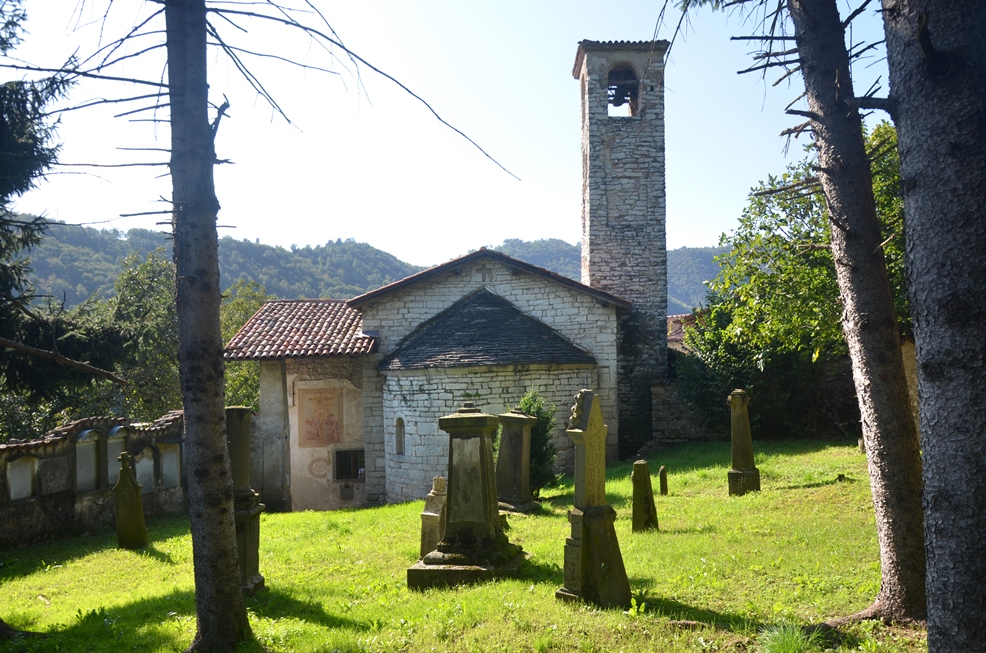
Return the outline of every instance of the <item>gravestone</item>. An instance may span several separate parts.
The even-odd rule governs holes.
[[[146,526],[142,503],[141,486],[137,481],[132,464],[132,457],[126,452],[119,454],[120,470],[118,478],[114,488],[116,527],[119,547],[127,549],[140,549],[149,545],[149,535]]]
[[[526,415],[519,407],[498,416],[502,428],[496,466],[496,481],[499,509],[513,512],[530,513],[538,510],[540,506],[533,498],[530,488],[530,457],[531,429],[537,423],[537,418]]]
[[[748,411],[749,397],[744,390],[736,389],[728,396],[727,400],[731,413],[731,468],[728,472],[728,481],[729,495],[742,496],[748,492],[760,490],[760,474],[755,465],[751,432]]]
[[[607,428],[603,421],[598,397],[590,390],[583,389],[578,393],[566,433],[574,443],[575,463],[575,492],[573,509],[568,513],[572,533],[566,541],[564,552],[564,586],[556,591],[556,597],[563,600],[580,600],[603,607],[630,607],[631,592],[614,526],[617,512],[605,502],[605,448]]]
[[[633,492],[632,503],[632,532],[638,532],[659,529],[658,519],[654,499],[648,464],[646,460],[638,460],[634,462],[631,476]]]
[[[421,514],[421,538],[419,558],[423,557],[435,549],[444,534],[446,518],[446,478],[437,475],[433,480],[433,487],[426,497],[424,510]]]
[[[226,433],[233,481],[234,515],[241,585],[244,595],[248,596],[265,587],[265,580],[259,571],[259,559],[260,513],[266,508],[260,501],[259,494],[250,488],[250,439],[252,410],[247,407],[227,407],[226,412]]]
[[[439,418],[439,428],[449,434],[449,455],[445,530],[440,542],[416,564],[408,569],[407,580],[410,589],[477,583],[503,576],[516,576],[526,556],[518,546],[509,543],[500,522],[493,462],[492,440],[498,425],[498,417],[482,413],[472,402],[466,402],[457,413]]]
[[[668,490],[667,471],[666,467],[662,465],[659,470],[659,475],[660,493],[663,497],[668,495]]]

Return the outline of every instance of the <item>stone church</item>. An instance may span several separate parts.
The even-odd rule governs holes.
[[[252,431],[252,484],[272,510],[334,509],[423,498],[436,475],[447,475],[448,437],[437,429],[438,419],[471,400],[488,413],[507,413],[532,386],[559,409],[555,437],[560,469],[572,465],[570,445],[564,433],[568,407],[579,388],[592,388],[598,393],[609,432],[607,455],[611,460],[632,455],[652,434],[652,386],[666,376],[666,279],[663,87],[665,42],[580,42],[573,72],[581,85],[583,174],[582,255],[581,283],[494,251],[481,249],[349,300],[279,300],[266,303],[226,346],[227,360],[259,360],[261,407]]]

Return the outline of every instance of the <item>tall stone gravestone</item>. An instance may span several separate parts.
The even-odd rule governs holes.
[[[234,503],[234,515],[239,563],[241,587],[246,596],[264,588],[265,580],[259,571],[259,556],[260,514],[266,508],[260,501],[259,494],[250,487],[250,439],[252,410],[247,407],[227,407],[226,414],[227,443],[229,451],[233,481]]]
[[[149,536],[143,510],[141,492],[142,485],[137,482],[132,463],[132,457],[126,452],[122,452],[118,458],[121,466],[119,476],[114,488],[116,527],[118,538],[118,547],[128,549],[139,549],[149,545]]]
[[[748,412],[749,397],[744,390],[736,389],[730,393],[727,400],[731,413],[731,468],[728,472],[728,486],[730,495],[741,496],[748,492],[760,490],[760,474],[755,465],[751,431]]]
[[[632,531],[636,532],[659,529],[658,520],[647,460],[638,460],[634,462],[631,476],[633,492],[632,501]]]
[[[567,432],[575,447],[575,492],[573,509],[569,512],[571,535],[566,541],[564,553],[564,586],[556,591],[556,597],[563,600],[581,600],[603,607],[630,607],[631,593],[614,526],[617,512],[605,502],[605,448],[607,428],[603,422],[598,397],[590,390],[583,389],[577,395]]]
[[[438,545],[407,571],[408,588],[413,589],[484,582],[500,576],[516,576],[525,557],[518,546],[510,544],[502,529],[497,506],[497,495],[493,464],[492,440],[498,425],[498,417],[483,413],[470,402],[466,402],[457,413],[439,419],[439,428],[450,434],[445,531]]]
[[[533,498],[530,488],[530,461],[531,429],[537,423],[537,418],[526,415],[519,407],[497,417],[502,428],[496,466],[496,482],[499,508],[506,511],[528,513],[538,510],[540,506]]]

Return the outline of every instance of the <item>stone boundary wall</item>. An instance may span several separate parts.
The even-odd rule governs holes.
[[[730,439],[729,424],[725,424],[722,432],[711,432],[703,426],[697,408],[681,397],[676,387],[670,383],[660,383],[652,385],[653,427],[654,437],[642,446],[640,452],[646,454],[665,446],[686,442],[726,440]]]
[[[174,411],[149,424],[131,424],[127,418],[97,417],[80,419],[58,428],[35,440],[12,440],[0,446],[0,524],[0,550],[49,539],[115,526],[115,507],[112,489],[119,475],[118,455],[125,450],[132,456],[138,480],[143,486],[142,495],[145,516],[183,513],[187,508],[183,476],[183,417],[181,411]]]
[[[509,411],[532,386],[538,389],[546,403],[556,405],[556,426],[553,438],[558,454],[555,471],[573,472],[574,455],[571,443],[565,432],[574,398],[580,389],[594,387],[597,371],[590,366],[566,366],[471,368],[437,368],[387,373],[384,385],[385,456],[387,460],[386,494],[388,502],[400,502],[423,498],[431,490],[433,476],[447,476],[449,435],[438,428],[438,418],[456,412],[464,401],[473,401],[484,413],[501,414]],[[395,425],[398,417],[405,421],[404,455],[397,455]],[[610,433],[610,439],[615,440],[615,434]]]

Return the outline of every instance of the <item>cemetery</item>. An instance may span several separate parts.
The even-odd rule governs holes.
[[[498,511],[498,480],[510,475],[494,469],[491,438],[499,418],[469,404],[440,420],[452,452],[449,477],[437,477],[427,499],[358,510],[267,514],[249,486],[249,411],[229,408],[228,420],[243,588],[257,641],[243,650],[296,651],[495,650],[564,651],[595,650],[750,651],[764,632],[821,622],[866,607],[880,583],[865,458],[854,442],[751,442],[749,424],[734,431],[732,442],[688,443],[666,448],[644,460],[605,465],[605,429],[594,393],[584,389],[574,400],[565,429],[575,446],[575,473],[542,493],[535,511]],[[111,529],[94,528],[80,536],[0,551],[0,615],[20,629],[51,634],[20,636],[0,642],[0,650],[176,650],[194,632],[194,590],[187,516],[149,517],[142,542],[128,545]],[[870,622],[810,635],[816,650],[926,651],[922,630]],[[759,470],[760,491],[732,493],[734,471]],[[737,468],[737,440],[755,466]],[[500,417],[521,422],[520,443],[526,423],[515,412]],[[516,482],[504,492],[517,501]],[[121,452],[123,468],[130,468],[129,455]],[[661,478],[668,492],[654,492]]]

